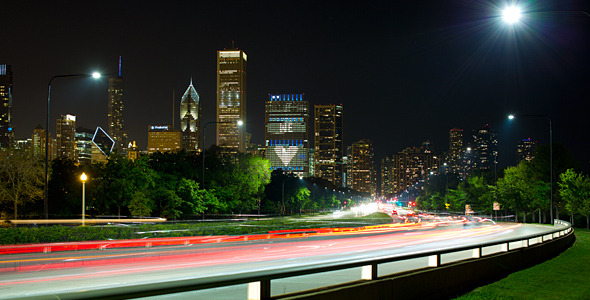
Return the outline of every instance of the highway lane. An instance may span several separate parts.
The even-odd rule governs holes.
[[[305,238],[260,240],[214,244],[150,248],[119,249],[22,255],[6,255],[0,258],[0,299],[70,291],[75,291],[192,278],[198,278],[267,270],[292,266],[313,265],[373,257],[388,256],[468,244],[472,244],[547,231],[552,227],[504,223],[499,225],[465,227],[459,226],[444,227],[434,230],[394,232],[384,230],[356,233],[343,233]],[[360,270],[348,270],[321,274],[273,281],[273,294],[277,294],[357,279],[360,275]],[[201,296],[205,299],[231,297],[225,299],[245,298],[244,286],[194,293],[189,297]],[[408,268],[414,268],[427,262],[419,261],[393,263],[380,269],[380,275],[402,271]],[[189,296],[179,295],[180,299]],[[447,260],[456,259],[450,256]]]

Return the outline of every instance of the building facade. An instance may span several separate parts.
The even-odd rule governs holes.
[[[461,174],[463,160],[465,149],[463,135],[463,129],[454,128],[449,131],[449,148],[446,159],[447,163],[447,168],[443,171],[446,173],[457,173]]]
[[[486,124],[484,127],[473,131],[473,136],[471,149],[473,158],[472,163],[472,169],[481,170],[492,169],[497,161],[498,149],[498,143],[495,131],[490,129],[489,125]],[[466,153],[466,157],[470,154]]]
[[[266,147],[265,156],[270,162],[271,170],[281,169],[286,172],[295,174],[296,176],[305,177],[309,177],[309,104],[304,98],[304,94],[276,94],[270,95],[265,107],[265,139]]]
[[[432,169],[433,170],[437,168],[438,163],[435,155],[428,149],[424,146],[420,147],[410,147],[405,149],[397,154],[395,154],[389,159],[384,161],[389,164],[384,169],[388,170],[389,186],[382,186],[382,189],[394,194],[400,194],[411,187],[426,179]]]
[[[239,126],[238,121],[246,122],[246,106],[247,56],[244,51],[236,49],[230,50],[221,50],[217,52],[217,121],[216,142],[218,146],[225,147],[231,152],[245,152],[246,148],[245,141],[246,136],[245,131],[245,126]]]
[[[177,151],[181,149],[181,134],[180,130],[173,129],[171,125],[153,125],[148,128],[148,154],[150,155],[156,152],[170,152]]]
[[[374,164],[374,156],[373,145],[370,140],[361,140],[350,145],[349,158],[349,172],[348,176],[351,183],[350,188],[357,191],[370,194],[374,196],[376,193],[376,180]]]
[[[118,76],[109,77],[108,98],[108,134],[115,142],[115,150],[124,152],[127,145],[127,134],[125,130],[124,115],[123,117],[124,107],[124,97],[123,78],[121,75],[121,59],[119,56],[119,71]]]
[[[13,75],[10,65],[0,64],[0,148],[7,148],[11,147],[14,138],[14,134],[11,122],[13,82]]]
[[[531,139],[531,138],[520,140],[517,146],[517,150],[518,158],[519,161],[524,161],[522,160],[530,161],[534,159],[534,155],[536,150],[537,142]]]
[[[392,166],[391,157],[384,157],[381,161],[381,173],[380,171],[381,177],[381,181],[380,190],[381,196],[385,196],[388,197],[394,194],[391,175],[392,177],[391,168]]]
[[[201,107],[198,93],[197,92],[194,87],[191,79],[189,86],[181,98],[180,109],[180,119],[181,125],[180,129],[182,138],[182,149],[189,151],[201,151],[201,121]]]
[[[315,176],[329,181],[333,183],[335,187],[343,187],[343,170],[342,166],[343,150],[343,107],[340,105],[315,105],[314,110],[314,144],[315,166]]]
[[[77,162],[84,164],[92,164],[92,144],[93,146],[92,140],[94,136],[95,131],[93,130],[81,127],[77,127],[75,134],[76,142]]]
[[[57,119],[56,130],[57,152],[57,158],[65,158],[75,160],[77,160],[76,143],[76,116],[67,114],[68,115],[63,115]]]

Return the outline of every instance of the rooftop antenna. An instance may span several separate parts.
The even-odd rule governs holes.
[[[232,49],[235,49],[234,41],[232,39]]]
[[[121,56],[119,56],[119,77],[121,77]]]
[[[175,91],[173,88],[172,99],[172,112],[173,116],[172,121],[172,127],[174,130],[175,126],[175,102],[174,104],[175,98]]]

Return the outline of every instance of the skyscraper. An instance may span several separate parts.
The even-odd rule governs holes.
[[[337,187],[342,187],[343,181],[342,159],[343,155],[342,131],[343,127],[343,109],[341,105],[333,105],[315,105],[314,124],[314,134],[315,176],[325,179],[331,182]]]
[[[381,188],[396,194],[401,193],[422,180],[426,179],[431,170],[435,169],[437,165],[437,161],[435,156],[428,148],[426,144],[421,147],[410,147],[405,149],[397,154],[394,154],[389,161],[388,169],[389,169],[390,186]]]
[[[481,170],[484,169],[491,169],[496,161],[497,156],[498,152],[497,146],[498,142],[497,140],[495,131],[490,129],[489,125],[487,123],[485,126],[477,130],[473,130],[473,145],[472,149],[474,158],[473,161],[473,168]]]
[[[447,156],[447,163],[448,167],[443,172],[457,173],[461,173],[463,157],[465,151],[463,139],[463,129],[454,128],[449,131],[449,148]]]
[[[370,140],[361,140],[350,145],[349,165],[350,173],[348,176],[350,177],[351,184],[350,188],[359,192],[367,193],[372,195],[376,195],[376,182],[374,166],[374,156],[373,145]]]
[[[84,164],[92,164],[92,140],[94,136],[94,130],[89,129],[81,127],[77,127],[75,132],[76,142],[77,161]]]
[[[121,57],[119,57],[119,71],[118,76],[113,76],[109,78],[108,97],[108,133],[115,142],[115,148],[119,151],[123,151],[127,145],[127,134],[125,130],[124,119],[123,113],[124,109],[123,79],[121,75]]]
[[[229,50],[221,50],[217,52],[217,126],[216,139],[217,145],[224,147],[229,148],[230,152],[244,152],[246,148],[245,141],[245,126],[238,126],[238,120],[246,122],[246,74],[247,56],[244,51],[235,49]]]
[[[200,122],[201,120],[201,107],[199,99],[199,96],[194,87],[191,79],[190,83],[187,89],[181,99],[180,110],[180,117],[181,125],[180,129],[182,137],[182,148],[188,151],[196,151],[201,150],[200,140],[201,128]]]
[[[76,147],[76,141],[75,137],[76,129],[76,116],[67,114],[68,115],[63,115],[57,119],[56,129],[57,151],[58,158],[65,158],[75,160],[77,160]]]
[[[10,65],[0,64],[0,148],[9,148],[13,141],[14,135],[11,123],[12,95],[13,79],[12,69]]]
[[[304,98],[304,94],[277,94],[275,95],[270,95],[265,107],[265,134],[266,146],[265,157],[270,160],[271,170],[281,169],[289,173],[293,173],[297,176],[305,177],[309,177],[309,104]]]

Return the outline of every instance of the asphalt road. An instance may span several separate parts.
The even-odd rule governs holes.
[[[466,245],[532,234],[550,230],[549,226],[502,223],[497,225],[475,226],[451,226],[428,230],[392,231],[386,229],[363,232],[334,234],[304,238],[276,239],[223,243],[146,248],[140,248],[16,255],[5,255],[0,258],[0,299],[97,289],[140,284],[269,270],[294,266],[310,265],[403,254],[462,245]],[[360,279],[360,268],[277,280],[272,281],[272,295],[281,294]],[[203,291],[163,296],[168,299],[246,299],[246,285],[240,285]],[[379,275],[389,274],[426,266],[426,258],[380,265]],[[442,263],[469,257],[470,253],[443,256]],[[500,250],[488,249],[488,252]]]

